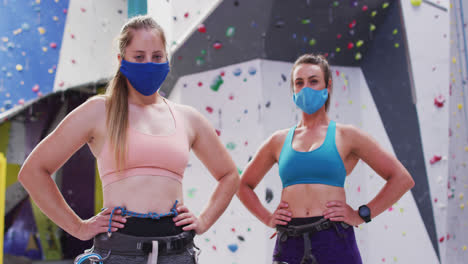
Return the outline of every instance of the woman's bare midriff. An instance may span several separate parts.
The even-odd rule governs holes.
[[[282,201],[287,202],[293,218],[307,217],[322,216],[324,211],[327,210],[326,203],[334,200],[346,202],[346,198],[344,188],[320,184],[296,184],[284,188],[282,192]]]
[[[171,178],[162,176],[132,176],[110,184],[103,189],[104,207],[111,208],[118,206],[124,206],[128,210],[140,213],[157,212],[155,213],[164,214],[170,212],[176,200],[178,200],[178,204],[183,204],[183,194],[181,182]]]

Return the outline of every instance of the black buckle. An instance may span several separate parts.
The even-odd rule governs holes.
[[[145,254],[148,254],[152,252],[152,243],[150,242],[141,242],[137,244],[137,249],[141,249]]]
[[[317,227],[317,231],[325,230],[329,229],[331,225],[330,221],[325,221],[327,222],[324,222],[318,226]]]
[[[177,240],[173,240],[168,243],[169,247],[168,250],[172,250],[177,251],[182,250],[184,247],[185,242],[184,239],[175,239]]]

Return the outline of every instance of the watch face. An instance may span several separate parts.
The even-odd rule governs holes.
[[[361,206],[359,209],[359,214],[364,217],[369,216],[370,214],[370,209],[366,206]]]

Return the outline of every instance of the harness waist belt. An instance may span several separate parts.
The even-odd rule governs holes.
[[[341,224],[346,230],[349,226],[349,225],[343,222],[333,222],[328,219],[323,218],[318,221],[313,223],[303,225],[295,226],[292,225],[287,227],[281,226],[277,226],[278,233],[280,234],[280,239],[284,241],[284,240],[288,238],[283,235],[286,235],[292,237],[297,237],[301,236],[306,233],[308,233],[311,235],[323,230],[326,230],[332,227],[336,224]]]
[[[156,237],[139,237],[118,233],[120,232],[114,232],[110,238],[106,233],[101,233],[94,238],[94,248],[102,250],[109,250],[113,253],[121,255],[144,256],[152,252],[152,241],[158,241],[158,255],[167,255],[180,253],[184,251],[189,245],[193,244],[193,239],[195,235],[193,230],[191,231],[186,231],[174,236]]]

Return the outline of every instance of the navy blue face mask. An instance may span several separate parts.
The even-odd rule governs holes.
[[[160,87],[166,78],[170,70],[169,64],[168,62],[162,63],[155,63],[151,62],[147,63],[137,63],[129,62],[123,59],[122,58],[120,69],[121,73],[127,78],[132,86],[140,93],[146,96],[154,94]]]

